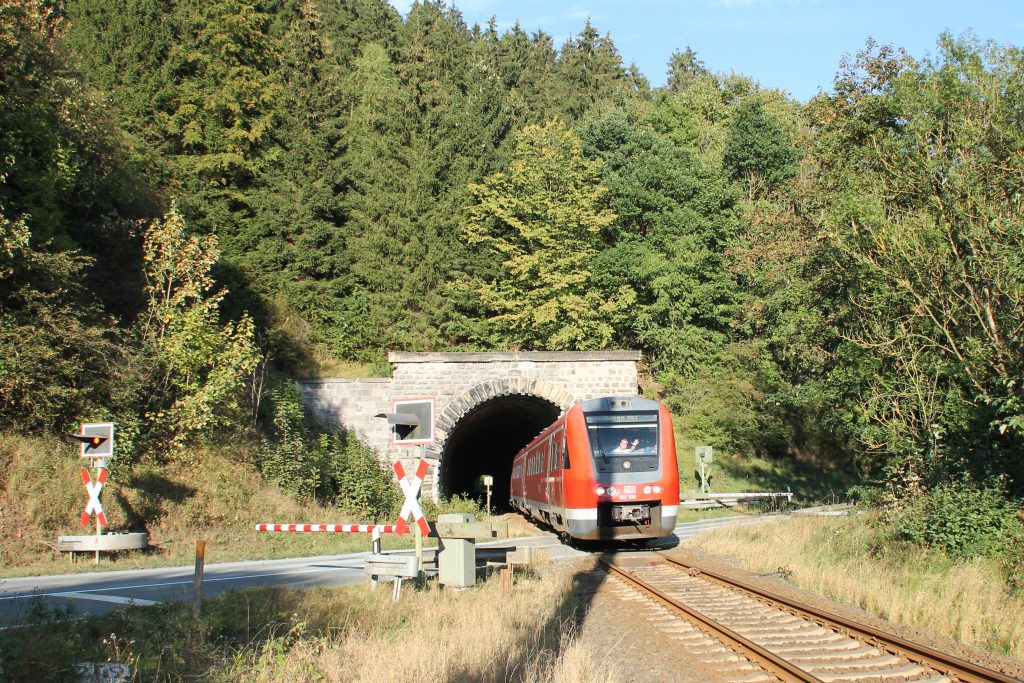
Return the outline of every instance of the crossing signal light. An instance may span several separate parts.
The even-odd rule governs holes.
[[[67,435],[63,435],[63,440],[68,443],[75,444],[84,444],[84,450],[96,449],[106,441],[107,441],[108,437],[93,435]]]
[[[114,423],[82,423],[80,433],[63,435],[63,441],[79,445],[82,457],[103,461],[114,456],[115,428]]]

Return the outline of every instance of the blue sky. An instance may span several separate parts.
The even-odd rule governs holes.
[[[737,72],[756,78],[763,86],[782,89],[802,101],[810,98],[820,90],[829,91],[842,56],[860,51],[868,37],[904,48],[916,58],[935,53],[937,37],[947,29],[957,36],[970,29],[981,39],[1024,46],[1024,0],[580,0],[454,0],[468,25],[484,24],[494,15],[502,32],[519,20],[526,32],[542,30],[554,37],[556,46],[581,29],[587,17],[602,34],[610,33],[626,64],[633,62],[655,86],[664,85],[666,64],[674,49],[690,46],[713,72]],[[413,0],[391,0],[392,4],[405,15]]]

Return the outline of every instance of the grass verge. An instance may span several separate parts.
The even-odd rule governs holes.
[[[218,562],[343,554],[370,550],[370,534],[264,533],[255,531],[256,523],[371,523],[357,511],[296,501],[265,480],[250,460],[245,446],[208,448],[163,466],[142,463],[126,469],[114,465],[101,495],[109,526],[105,531],[147,531],[151,548],[143,552],[102,553],[98,567],[89,553],[73,564],[67,554],[59,554],[51,548],[60,535],[94,534],[94,525],[83,530],[78,520],[88,498],[80,477],[83,464],[73,449],[61,447],[55,439],[0,434],[0,467],[7,475],[0,489],[0,577],[6,577],[186,565],[193,563],[196,540],[207,540],[207,562]],[[488,519],[473,501],[457,499],[440,506],[424,500],[424,508],[431,516],[448,511],[471,512],[480,520]],[[512,536],[533,533],[533,528],[517,515],[503,515]],[[400,537],[382,536],[384,550],[413,547],[412,533]],[[426,539],[426,548],[436,545],[435,539]]]
[[[440,589],[434,584],[423,590],[403,590],[401,601],[392,604],[387,587],[371,592],[366,585],[302,591],[271,589],[229,593],[205,602],[203,615],[195,619],[186,605],[174,604],[132,608],[75,622],[60,621],[59,615],[37,614],[37,626],[0,632],[0,680],[61,680],[74,678],[75,667],[82,662],[121,662],[130,665],[135,680],[291,681],[308,680],[368,682],[421,680],[532,681],[567,683],[616,680],[616,673],[597,663],[574,641],[572,571],[550,569],[542,574],[519,578],[511,596],[504,596],[496,576],[475,589],[458,592]]]
[[[1005,573],[993,559],[954,560],[940,553],[914,547],[880,543],[870,515],[851,518],[795,518],[768,525],[730,527],[701,534],[694,542],[695,547],[710,552],[738,557],[751,572],[784,571],[797,585],[845,603],[852,604],[882,618],[918,628],[1024,661],[1024,596],[1009,587]]]

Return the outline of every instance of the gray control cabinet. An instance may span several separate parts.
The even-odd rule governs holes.
[[[441,537],[439,541],[438,560],[439,581],[441,585],[453,587],[470,587],[475,585],[476,573],[475,541],[471,538],[447,538]],[[438,524],[464,524],[474,522],[474,516],[467,514],[446,514],[438,516]]]

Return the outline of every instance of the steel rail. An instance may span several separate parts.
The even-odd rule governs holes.
[[[876,646],[966,683],[1021,683],[1021,680],[987,668],[978,664],[949,655],[930,647],[907,640],[901,637],[756,587],[739,580],[674,559],[665,555],[660,556],[669,563],[713,580],[728,587],[742,590],[758,599],[765,599],[831,626],[840,628],[860,639],[866,638],[872,641]]]
[[[599,558],[600,562],[612,572],[638,587],[643,591],[652,595],[660,602],[671,608],[683,613],[691,620],[696,622],[719,639],[740,649],[742,655],[750,659],[785,682],[816,683],[823,683],[820,679],[814,676],[723,625],[694,610],[669,596],[633,574],[615,565],[606,558]]]

